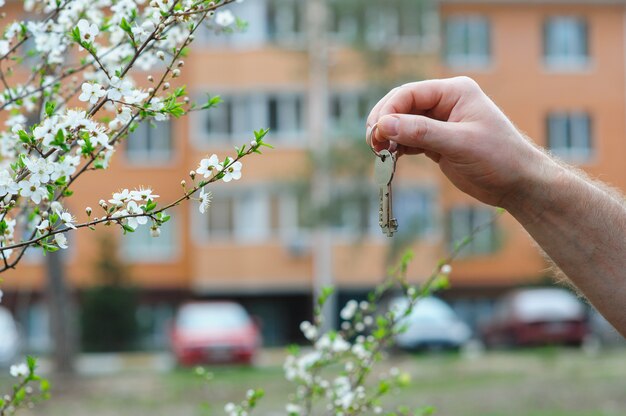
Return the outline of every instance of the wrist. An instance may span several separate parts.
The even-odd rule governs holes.
[[[535,148],[533,158],[534,162],[526,164],[527,169],[520,175],[518,185],[502,201],[502,206],[522,224],[536,223],[547,211],[558,208],[558,190],[567,187],[568,170],[542,151]]]

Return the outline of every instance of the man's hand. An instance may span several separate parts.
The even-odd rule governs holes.
[[[526,139],[480,88],[476,82],[466,77],[424,81],[406,84],[391,91],[372,109],[367,122],[368,136],[374,126],[371,145],[377,150],[390,147],[390,142],[397,142],[399,154],[411,154],[424,153],[438,164],[445,175],[461,190],[487,204],[506,207],[509,195],[523,195],[530,191],[538,174],[545,175],[545,168],[555,166],[551,159]]]
[[[626,204],[623,196],[575,169],[554,160],[526,139],[469,77],[411,83],[394,89],[375,106],[368,119],[368,138],[372,135],[373,146],[378,150],[388,147],[391,141],[397,143],[400,153],[424,153],[439,164],[440,168],[458,188],[484,202],[505,208],[514,216],[560,268],[594,305],[622,334],[626,337],[626,255]]]

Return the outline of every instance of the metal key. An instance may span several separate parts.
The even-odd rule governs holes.
[[[392,194],[391,183],[395,172],[396,160],[395,156],[387,150],[383,150],[379,152],[375,162],[374,175],[376,183],[380,191],[380,196],[379,223],[383,233],[390,237],[397,231],[398,224],[392,213]]]

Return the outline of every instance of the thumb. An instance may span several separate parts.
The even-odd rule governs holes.
[[[458,139],[461,132],[458,123],[444,122],[423,116],[419,115],[393,114],[395,115],[386,115],[380,118],[377,124],[378,133],[377,138],[384,140],[392,141],[407,147],[413,147],[444,154],[453,150],[459,143]]]

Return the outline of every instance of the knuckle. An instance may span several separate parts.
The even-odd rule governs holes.
[[[428,124],[424,118],[418,117],[413,117],[411,123],[410,133],[414,141],[420,141],[424,139],[428,133],[428,128],[429,130]]]
[[[453,79],[456,84],[465,91],[468,92],[474,92],[478,90],[480,90],[480,88],[477,82],[473,79],[467,76],[460,76]]]

